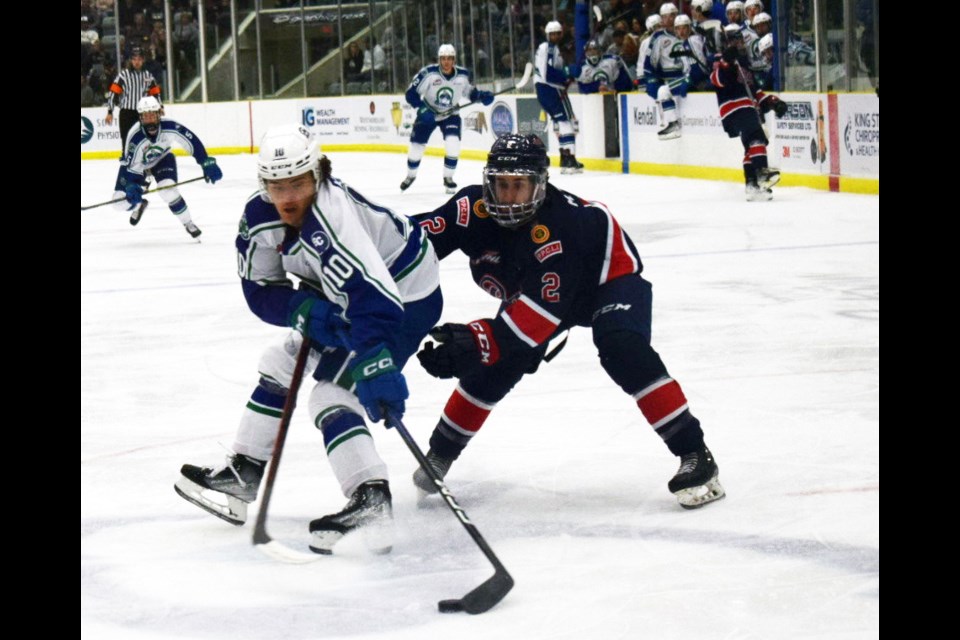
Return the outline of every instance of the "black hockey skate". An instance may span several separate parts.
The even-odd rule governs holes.
[[[346,506],[342,511],[313,520],[309,526],[311,537],[310,549],[316,553],[328,555],[332,554],[333,548],[339,540],[349,533],[358,530],[363,534],[366,545],[373,552],[379,554],[387,554],[392,550],[393,530],[392,499],[388,482],[384,480],[373,480],[362,484],[355,490]]]
[[[193,238],[197,238],[201,235],[202,231],[198,228],[196,224],[191,221],[185,224],[185,229],[189,234]]]
[[[769,168],[762,168],[757,170],[757,182],[760,189],[769,191],[771,187],[780,182],[780,170]]]
[[[698,450],[681,456],[681,464],[677,472],[668,484],[668,488],[677,498],[682,508],[693,509],[701,507],[708,503],[725,497],[725,492],[718,479],[718,467],[709,449],[705,446]]]
[[[401,191],[405,191],[406,189],[410,187],[415,180],[415,177],[406,177],[402,182],[400,186]]]
[[[456,193],[457,189],[457,185],[452,179],[448,178],[444,178],[444,186],[447,194],[452,194]]]
[[[422,505],[422,501],[429,495],[435,494],[439,492],[439,487],[432,480],[422,468],[418,467],[413,474],[412,478],[414,484],[418,490],[418,504]],[[425,456],[431,468],[439,479],[443,480],[448,472],[453,463],[453,459],[443,457],[430,450]]]
[[[138,224],[145,210],[150,203],[146,200],[142,200],[138,207],[131,214],[129,219],[130,225],[135,226]]]
[[[201,467],[188,464],[181,466],[181,477],[175,484],[175,491],[187,501],[232,524],[239,526],[245,523],[247,512],[247,504],[256,500],[259,484],[264,472],[265,462],[240,454],[228,455],[226,465],[219,468]],[[225,498],[226,504],[221,501],[214,501],[214,497]],[[214,495],[205,494],[212,491]]]
[[[669,123],[669,124],[658,132],[658,140],[668,140],[678,138],[682,135],[680,122],[676,121]]]
[[[584,166],[582,163],[578,162],[574,154],[570,150],[561,149],[560,153],[561,155],[560,159],[561,173],[564,174],[573,174],[582,173]]]

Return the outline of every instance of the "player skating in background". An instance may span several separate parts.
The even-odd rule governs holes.
[[[683,507],[696,508],[725,496],[718,479],[718,467],[706,445],[699,420],[691,412],[679,384],[669,374],[658,353],[651,347],[651,285],[641,277],[642,262],[631,240],[605,206],[558,189],[548,183],[548,157],[538,137],[508,134],[495,141],[483,172],[483,184],[466,187],[435,211],[414,216],[428,232],[441,259],[458,250],[469,256],[473,281],[503,303],[497,316],[462,324],[444,324],[430,333],[439,344],[429,343],[417,356],[431,376],[460,379],[430,439],[429,462],[439,476],[443,478],[493,410],[525,374],[536,372],[550,339],[575,326],[591,327],[602,366],[612,380],[636,401],[638,408],[672,453],[680,458],[680,469],[667,485]],[[421,469],[414,474],[414,482],[422,492],[437,492]]]
[[[218,468],[184,465],[175,488],[182,497],[234,525],[245,523],[247,504],[255,500],[266,463],[271,456],[299,348],[305,338],[312,342],[307,368],[317,382],[309,397],[310,420],[321,430],[331,468],[349,502],[341,512],[311,521],[311,550],[329,554],[340,537],[359,527],[373,534],[367,542],[377,552],[391,549],[392,511],[387,469],[377,452],[363,417],[364,409],[371,422],[382,420],[384,408],[399,417],[403,415],[408,391],[401,369],[439,317],[442,309],[436,254],[423,232],[414,222],[370,201],[331,175],[331,165],[305,127],[288,125],[271,128],[261,141],[258,168],[261,189],[245,205],[236,241],[241,286],[250,310],[268,324],[295,328],[264,352],[259,363],[260,379],[247,404],[225,465]],[[300,289],[294,289],[291,276],[300,280]]]
[[[659,11],[663,27],[651,37],[648,53],[645,57],[643,75],[646,92],[657,104],[662,127],[658,133],[658,140],[667,140],[681,137],[681,123],[679,119],[679,102],[686,96],[688,85],[683,59],[676,55],[683,51],[684,43],[674,35],[674,22],[678,14],[677,7],[672,3],[663,3]]]
[[[565,65],[559,46],[564,30],[558,21],[549,21],[545,28],[546,42],[541,43],[536,50],[534,63],[535,75],[535,89],[540,106],[546,112],[557,127],[557,134],[560,151],[560,164],[562,173],[581,173],[584,165],[576,160],[576,135],[573,110],[566,92],[566,87],[576,79],[572,69]]]
[[[448,193],[455,193],[457,185],[453,180],[460,153],[462,120],[456,108],[462,98],[480,102],[486,106],[492,104],[494,96],[492,92],[480,90],[473,86],[472,74],[468,69],[455,65],[456,51],[452,44],[441,44],[437,52],[438,63],[423,67],[413,79],[406,92],[406,101],[418,111],[412,130],[407,159],[407,175],[399,187],[404,191],[414,182],[428,141],[434,129],[439,127],[444,138],[445,152],[443,176],[444,186]]]
[[[131,128],[116,182],[114,198],[126,198],[115,205],[117,209],[130,211],[130,225],[137,225],[149,203],[143,196],[150,175],[157,182],[158,194],[192,237],[197,238],[202,232],[193,221],[187,205],[176,186],[178,179],[176,159],[172,152],[174,146],[179,146],[192,155],[202,168],[204,179],[213,184],[223,177],[215,159],[207,154],[205,147],[197,135],[185,126],[173,120],[162,117],[163,110],[158,100],[150,95],[140,99],[138,104],[139,122]]]

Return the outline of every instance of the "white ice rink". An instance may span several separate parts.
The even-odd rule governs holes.
[[[81,637],[93,639],[296,639],[319,638],[414,640],[533,639],[856,639],[879,637],[879,198],[778,187],[772,203],[745,203],[741,184],[594,173],[551,177],[555,184],[585,198],[604,201],[635,241],[654,287],[654,346],[682,385],[719,464],[728,498],[697,511],[683,511],[666,487],[678,465],[635,406],[603,373],[587,329],[575,329],[560,356],[523,381],[497,409],[446,478],[451,490],[516,580],[516,588],[496,607],[482,616],[437,613],[437,600],[461,597],[492,574],[491,566],[445,507],[418,509],[410,476],[416,463],[397,434],[375,426],[376,445],[390,467],[398,536],[391,556],[372,556],[356,540],[344,539],[334,555],[303,566],[277,563],[251,546],[252,523],[234,528],[182,500],[172,489],[182,463],[220,464],[256,378],[258,355],[284,330],[264,324],[247,310],[238,282],[233,242],[243,204],[256,187],[253,156],[220,156],[225,178],[219,184],[192,183],[181,190],[203,235],[193,241],[155,195],[138,228],[109,206],[81,213]],[[293,421],[270,510],[269,530],[286,545],[307,551],[307,522],[345,504],[306,411],[306,383]],[[333,154],[334,173],[372,199],[406,214],[430,210],[443,203],[440,157],[427,157],[414,187],[400,195],[405,158],[394,154]],[[465,260],[456,255],[441,263],[445,320],[462,322],[494,314],[498,304],[472,283]],[[453,385],[427,377],[414,358],[406,370],[411,391],[405,422],[423,448]],[[81,206],[110,199],[118,164],[114,161],[81,161]],[[479,182],[481,163],[463,161],[455,176],[460,185]],[[181,180],[201,175],[192,158],[178,158]]]

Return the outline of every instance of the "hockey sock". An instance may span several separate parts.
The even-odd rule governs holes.
[[[497,403],[488,403],[468,394],[459,384],[450,397],[443,411],[441,418],[430,439],[430,448],[440,455],[447,458],[456,459],[472,438],[480,429]]]
[[[345,496],[350,497],[359,485],[371,480],[388,480],[387,466],[377,453],[372,436],[366,426],[362,417],[344,407],[336,407],[317,418],[317,426],[322,430],[329,462]]]
[[[569,150],[573,154],[575,154],[575,137],[573,125],[568,120],[558,121],[558,140],[561,149]]]
[[[445,139],[445,152],[443,178],[447,179],[452,178],[457,167],[461,140],[455,136],[447,136]]]
[[[703,445],[703,433],[698,420],[689,411],[687,401],[679,384],[670,377],[664,377],[654,382],[632,396],[643,414],[655,431],[665,442],[674,455],[682,455],[698,449]]]
[[[286,390],[265,379],[261,378],[260,382],[252,394],[244,410],[233,446],[233,451],[261,460],[268,460],[271,456],[279,426],[286,395]]]
[[[408,177],[415,177],[417,173],[422,158],[425,152],[425,144],[411,143],[409,148],[407,161],[408,167]]]

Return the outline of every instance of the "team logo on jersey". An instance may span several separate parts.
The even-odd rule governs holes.
[[[550,237],[550,231],[545,225],[539,224],[530,229],[531,238],[536,244],[541,244],[547,241]]]
[[[441,107],[441,110],[445,110],[451,108],[454,103],[454,91],[449,87],[441,87],[437,92],[435,99],[437,106]]]
[[[166,150],[164,147],[156,145],[148,145],[143,152],[143,163],[148,166],[157,161],[163,156]]]
[[[469,222],[469,213],[470,211],[469,198],[465,196],[457,199],[457,224],[463,227],[467,227]]]
[[[319,253],[325,252],[330,247],[330,241],[328,237],[324,232],[317,230],[311,234],[310,239],[311,246]]]
[[[491,264],[500,264],[500,253],[496,251],[486,251],[476,258],[472,258],[470,261],[472,265],[478,265],[486,263]]]
[[[84,144],[88,142],[93,138],[94,128],[91,120],[81,115],[81,144]]]
[[[542,263],[551,256],[562,253],[562,246],[560,241],[558,240],[543,246],[535,252],[535,256],[538,261]]]
[[[485,291],[492,296],[500,300],[504,300],[506,296],[506,289],[497,279],[489,275],[483,275],[478,282],[478,285]]]
[[[249,226],[246,218],[244,214],[241,218],[239,225],[238,233],[243,240],[249,240],[250,238]]]
[[[489,214],[486,207],[485,203],[483,199],[479,199],[474,203],[473,210],[474,214],[479,218],[483,219],[489,217]]]

